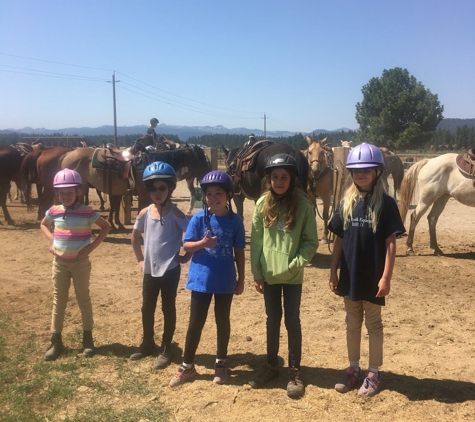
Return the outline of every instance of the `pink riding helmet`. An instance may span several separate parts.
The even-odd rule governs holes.
[[[60,171],[55,175],[53,183],[53,187],[56,188],[79,187],[83,186],[82,185],[82,179],[80,175],[75,171],[67,168]]]

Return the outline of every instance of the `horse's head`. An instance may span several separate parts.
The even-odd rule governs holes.
[[[196,145],[190,148],[193,152],[194,157],[193,158],[193,163],[196,169],[196,174],[197,178],[201,181],[204,176],[212,170],[210,161],[209,160],[203,149]]]
[[[306,139],[308,143],[308,147],[306,155],[309,164],[312,177],[316,179],[320,177],[326,169],[331,169],[333,165],[333,153],[331,147],[327,143],[327,138],[320,140],[312,139],[306,135]]]

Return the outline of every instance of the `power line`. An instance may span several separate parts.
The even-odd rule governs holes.
[[[53,74],[54,75],[58,75],[72,79],[78,78],[87,80],[98,81],[107,81],[104,79],[99,78],[77,75],[70,75],[62,73],[46,71],[39,70],[19,67],[4,65],[0,65],[0,67],[5,67],[13,69],[17,69],[24,70],[32,72],[40,72],[42,73],[51,74],[51,78]],[[21,72],[13,72],[13,71],[10,73],[23,73]],[[37,76],[50,76],[50,75],[39,75]],[[30,74],[32,73],[24,73],[26,74]],[[36,73],[32,75],[37,75]]]
[[[35,73],[23,72],[0,69],[0,72],[5,72],[10,73],[21,74],[37,76],[53,78],[60,79],[65,79],[80,80],[87,81],[102,82],[106,82],[106,80],[98,79],[94,80],[93,78],[75,77],[60,76],[48,75],[39,74]]]

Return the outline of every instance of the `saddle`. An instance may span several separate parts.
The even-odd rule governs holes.
[[[247,171],[254,171],[256,164],[256,160],[257,154],[265,148],[275,143],[269,140],[262,140],[250,144],[246,143],[243,148],[239,151],[237,155],[234,159],[232,164],[234,164],[233,181],[235,185],[239,185],[241,178],[242,172]]]
[[[133,167],[132,165],[135,158],[128,150],[120,150],[111,143],[107,143],[104,147],[95,149],[92,159],[92,167],[98,169],[104,170],[104,178],[105,180],[107,175],[111,184],[112,178],[112,172],[117,173],[117,178],[124,180],[128,180],[128,190],[133,190],[135,187],[135,180],[133,172]]]
[[[475,188],[475,149],[469,149],[466,153],[457,155],[456,160],[457,165],[462,173],[473,179],[474,179],[473,184]]]

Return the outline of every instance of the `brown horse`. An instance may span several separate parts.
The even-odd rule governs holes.
[[[14,147],[4,145],[0,145],[0,205],[3,211],[5,221],[10,225],[15,225],[7,209],[6,202],[7,195],[10,191],[11,181],[15,181],[19,185],[19,172],[23,158],[20,152]]]
[[[51,149],[36,150],[25,156],[21,165],[20,175],[25,196],[26,205],[30,211],[33,207],[32,203],[31,188],[32,184],[41,184],[43,188],[43,192],[38,199],[38,220],[42,219],[48,209],[54,202],[54,195],[53,182],[55,174],[61,169],[61,160],[63,156],[72,150],[62,147],[49,148]]]
[[[328,222],[331,217],[330,209],[332,205],[333,185],[333,153],[331,148],[326,142],[326,138],[322,140],[311,139],[310,137],[306,136],[308,148],[304,153],[307,158],[309,165],[309,171],[308,188],[309,196],[314,203],[316,209],[319,216],[323,220],[324,224],[323,236],[321,240],[322,245],[328,243]],[[319,197],[323,203],[323,211],[321,216],[316,205],[316,197]]]
[[[188,213],[192,212],[195,200],[194,179],[200,179],[211,170],[210,164],[203,150],[197,146],[162,152],[151,152],[140,150],[143,146],[136,142],[130,150],[132,161],[133,175],[135,184],[132,188],[126,179],[120,178],[117,172],[108,173],[101,169],[94,168],[92,164],[94,150],[83,148],[77,149],[66,154],[61,161],[61,168],[69,168],[77,171],[81,176],[84,183],[88,183],[102,192],[109,194],[110,206],[109,221],[114,228],[114,223],[121,229],[125,229],[119,219],[120,202],[122,197],[129,194],[139,197],[139,210],[148,205],[150,201],[148,193],[142,180],[143,170],[150,163],[156,161],[162,161],[171,165],[177,173],[178,180],[186,180],[190,194],[190,205]]]
[[[399,156],[393,152],[384,147],[379,147],[383,154],[385,165],[384,170],[382,175],[382,179],[385,185],[386,191],[389,192],[388,176],[391,176],[393,180],[393,195],[394,199],[397,199],[397,194],[400,189],[402,181],[404,177],[404,166]]]

